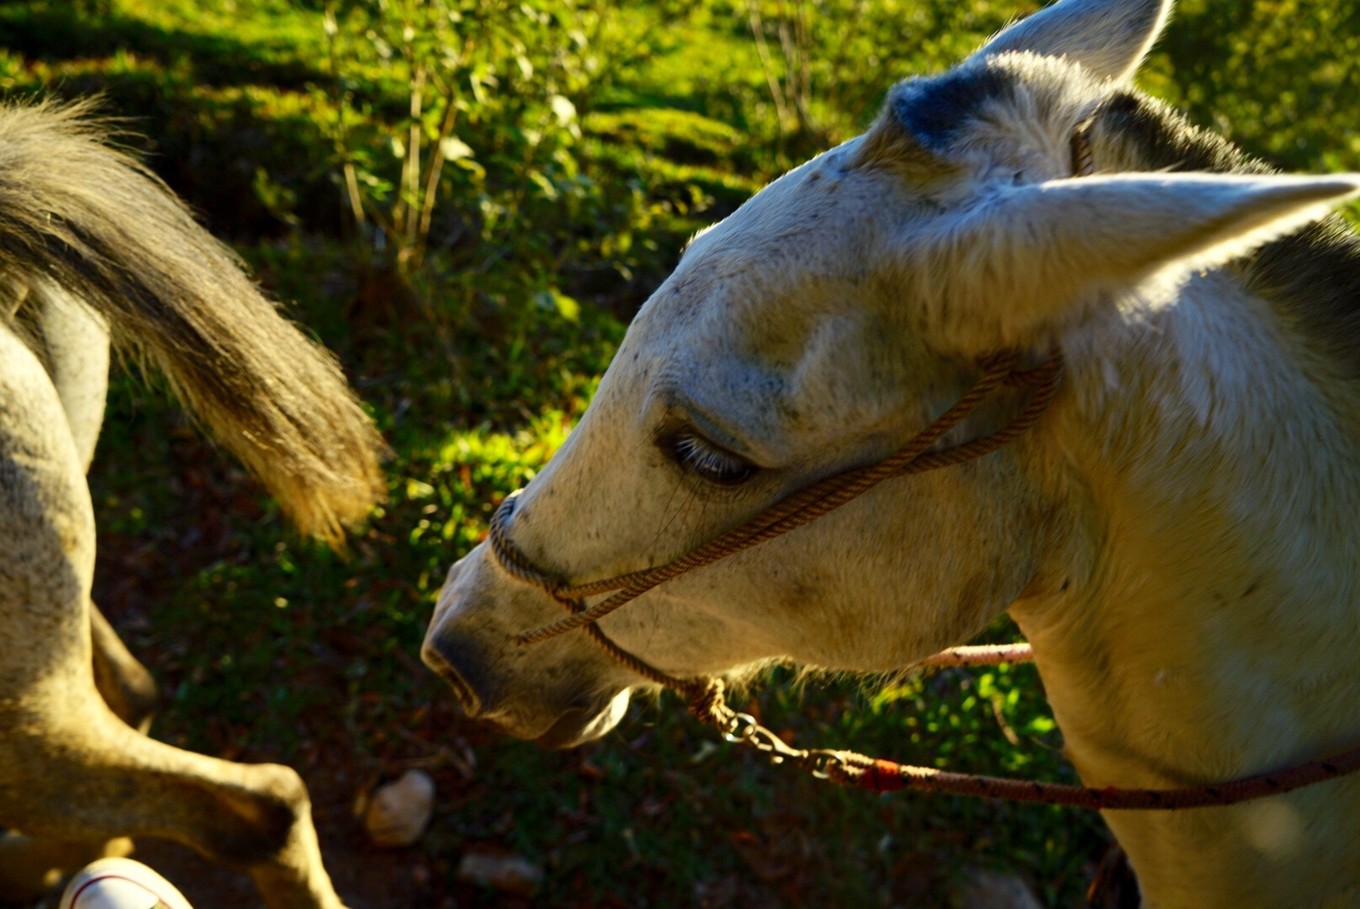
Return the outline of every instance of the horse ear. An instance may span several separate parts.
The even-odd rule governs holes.
[[[1006,189],[950,219],[928,238],[913,237],[905,266],[917,279],[927,321],[945,345],[968,354],[1047,343],[1067,325],[1115,299],[1143,301],[1141,305],[1155,307],[1153,279],[1179,280],[1194,270],[1219,266],[1328,213],[1337,202],[1360,193],[1360,174],[1310,177],[1191,174],[1131,174],[1068,179]]]
[[[973,59],[981,59],[1005,52],[1026,51],[1045,56],[1067,57],[1098,76],[1122,82],[1130,79],[1164,27],[1172,5],[1171,0],[1061,0],[1056,3],[1006,28],[974,55]]]

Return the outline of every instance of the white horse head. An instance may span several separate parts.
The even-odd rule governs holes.
[[[1347,547],[1360,485],[1298,492],[1287,483],[1360,481],[1351,387],[1320,390],[1324,377],[1355,374],[1334,350],[1342,321],[1305,286],[1324,247],[1360,290],[1360,257],[1352,242],[1317,228],[1283,241],[1360,187],[1356,178],[1276,176],[1127,86],[1168,15],[1164,0],[1066,0],[1006,30],[953,71],[898,84],[870,131],[777,179],[727,219],[697,237],[633,323],[581,425],[518,499],[509,535],[541,570],[576,583],[667,563],[819,479],[884,458],[968,390],[987,355],[1008,350],[1036,360],[1055,348],[1068,360],[1067,384],[1042,421],[1017,443],[971,463],[889,482],[811,524],[657,587],[598,623],[616,644],[674,676],[741,673],[775,660],[856,672],[901,668],[971,636],[1008,608],[1030,638],[1076,766],[1091,785],[1177,785],[1262,769],[1360,734],[1353,679],[1304,717],[1296,693],[1341,668],[1334,659],[1301,681],[1277,664],[1286,643],[1267,609],[1206,610],[1213,596],[1280,600],[1311,567],[1313,592],[1324,601],[1299,633],[1339,627],[1358,644],[1354,579],[1318,570]],[[559,617],[560,606],[478,548],[452,568],[426,641],[425,659],[453,683],[467,709],[519,735],[567,745],[603,734],[617,722],[638,679],[578,633],[519,648],[514,636]],[[1150,905],[1176,905],[1186,875],[1156,858],[1206,835],[1205,818],[1226,817],[1229,831],[1197,854],[1215,868],[1195,888],[1199,907],[1266,885],[1240,868],[1253,847],[1247,810],[1212,809],[1189,821],[1111,821],[1132,856]],[[1024,406],[1020,391],[1002,394],[949,433],[945,446],[994,432]],[[1303,441],[1319,442],[1325,467],[1285,481],[1273,458],[1298,458]],[[1268,545],[1289,523],[1290,495],[1304,496],[1313,525]],[[1319,846],[1339,888],[1357,885],[1346,859]]]

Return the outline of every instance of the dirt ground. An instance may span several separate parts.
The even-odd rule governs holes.
[[[365,781],[354,777],[341,761],[305,774],[314,802],[314,814],[326,865],[337,889],[350,909],[404,909],[409,906],[436,909],[485,905],[492,895],[479,893],[448,878],[441,866],[418,846],[402,849],[379,849],[370,845],[352,810],[354,794]],[[256,909],[262,904],[248,876],[209,863],[190,849],[165,841],[147,840],[138,843],[133,857],[155,868],[178,887],[197,909]]]

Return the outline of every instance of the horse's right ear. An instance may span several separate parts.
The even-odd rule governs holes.
[[[1314,177],[1152,173],[1071,178],[998,190],[957,211],[940,214],[926,230],[917,221],[901,239],[900,275],[912,288],[922,323],[941,347],[971,355],[1013,347],[1045,346],[1096,308],[1108,305],[1154,307],[1167,295],[1151,290],[1161,279],[1177,281],[1196,270],[1218,267],[1325,215],[1343,199],[1360,194],[1360,175],[1344,174]]]
[[[1004,29],[970,59],[977,60],[1007,52],[1023,51],[1045,56],[1065,57],[1079,64],[1098,77],[1124,82],[1130,79],[1164,28],[1172,6],[1171,0],[1061,0],[1056,3]]]

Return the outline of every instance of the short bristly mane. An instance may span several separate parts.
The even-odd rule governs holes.
[[[1248,289],[1269,301],[1285,325],[1299,330],[1308,346],[1326,355],[1341,377],[1360,380],[1360,238],[1341,216],[1333,216],[1265,246],[1231,266],[1238,271]],[[1105,104],[1095,122],[1093,138],[1120,158],[1118,170],[1276,174],[1276,168],[1246,154],[1222,137],[1191,124],[1183,114],[1152,98],[1133,92],[1119,92]]]

